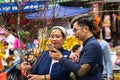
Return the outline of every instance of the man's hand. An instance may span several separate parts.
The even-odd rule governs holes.
[[[31,66],[29,62],[24,62],[21,64],[21,68],[27,72],[27,71],[31,69]]]
[[[36,75],[30,74],[27,76],[28,80],[44,80],[44,75]]]
[[[53,49],[53,50],[49,52],[49,54],[52,59],[59,60],[63,57],[62,56],[61,52],[56,49]]]
[[[74,62],[78,62],[79,60],[79,55],[76,53],[71,52],[70,56],[69,57],[70,61]]]

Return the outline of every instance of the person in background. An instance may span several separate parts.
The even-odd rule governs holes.
[[[80,47],[82,46],[77,44],[73,46],[71,54],[70,53],[69,59],[73,62],[78,62],[79,60],[80,52],[82,48]]]
[[[76,64],[79,60],[80,52],[82,48],[80,47],[83,45],[79,45],[77,44],[72,47],[72,51],[69,57],[69,58],[72,62],[76,62]],[[71,80],[76,80],[75,74],[72,72],[70,74]]]
[[[101,47],[94,36],[92,32],[93,26],[94,28],[93,23],[93,18],[87,14],[83,14],[83,15],[76,16],[75,19],[74,17],[71,23],[71,26],[73,29],[74,34],[77,39],[83,41],[83,47],[80,54],[79,61],[78,63],[75,63],[67,59],[64,56],[63,57],[61,52],[55,49],[54,50],[50,52],[50,57],[54,59],[59,61],[59,65],[60,64],[69,70],[73,72],[77,76],[77,80],[102,80],[102,74],[103,66],[102,61],[103,63],[102,58],[102,51]]]
[[[94,33],[94,37],[95,36],[97,41],[100,45],[102,48],[103,55],[102,53],[103,57],[103,63],[104,67],[103,72],[103,76],[104,80],[113,80],[113,70],[111,56],[110,47],[108,43],[108,42],[103,39],[100,38],[100,31],[96,31],[95,29]]]
[[[9,55],[13,55],[14,53],[14,45],[15,37],[10,30],[6,30],[5,34],[6,36],[6,41],[8,44]]]
[[[77,44],[73,46],[72,50],[73,52],[78,54],[79,55],[80,55],[80,51],[81,47],[80,49],[81,46]]]
[[[120,46],[120,33],[115,33],[117,34],[113,40],[112,43],[113,41],[113,47]]]
[[[31,71],[31,73],[26,76],[28,79],[29,80],[70,80],[70,71],[69,71],[58,63],[58,61],[53,59],[49,57],[49,52],[53,50],[52,49],[48,49],[50,50],[45,51],[42,53],[41,53],[40,57],[38,57],[37,61],[33,67],[31,66],[29,62],[24,62],[21,64],[21,68],[25,70],[27,73],[30,69]],[[59,26],[57,26],[53,27],[50,31],[49,37],[50,37],[51,44],[50,48],[52,48],[52,46],[63,54],[61,55],[63,56],[67,59],[69,59],[69,56],[71,52],[67,50],[64,50],[62,46],[62,45],[66,38],[67,34],[67,32],[63,27]]]
[[[5,59],[8,58],[9,54],[8,46],[9,44],[5,41],[4,41],[5,53],[4,59],[5,57]]]

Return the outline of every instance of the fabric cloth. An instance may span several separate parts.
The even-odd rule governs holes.
[[[99,44],[96,40],[95,37],[90,37],[90,38],[86,40],[83,44],[83,48],[80,54],[81,54],[79,60],[79,62],[78,63],[74,63],[68,60],[63,57],[60,59],[59,63],[63,66],[70,70],[76,74],[77,74],[77,73],[80,68],[82,64],[86,64],[86,63],[90,65],[91,66],[91,70],[85,75],[80,77],[77,75],[76,75],[78,79],[76,80],[102,80],[102,71],[103,67],[102,60],[102,50]],[[90,71],[94,69],[96,64],[100,65],[99,66],[93,74],[90,73]]]
[[[104,40],[100,40],[99,42],[102,48],[103,52],[103,64],[104,66],[103,75],[107,75],[107,77],[113,78],[113,70],[111,56],[110,51],[110,47],[108,43]]]
[[[43,75],[50,74],[50,78],[52,78],[49,80],[70,80],[69,74],[70,76],[70,71],[69,71],[59,64],[58,61],[52,60],[49,56],[49,51],[47,51],[49,50],[45,51],[41,57],[42,58],[38,58],[38,60],[32,70],[32,74],[36,74]],[[63,54],[64,58],[68,58],[70,53],[70,51],[64,50],[63,48],[59,49],[58,50]]]
[[[0,74],[0,80],[8,80],[6,79],[7,75],[7,72],[3,72],[1,73]]]

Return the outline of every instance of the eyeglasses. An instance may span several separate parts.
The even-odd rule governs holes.
[[[76,32],[82,28],[81,26],[79,29],[73,28],[73,32]]]

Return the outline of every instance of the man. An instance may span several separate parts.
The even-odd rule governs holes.
[[[82,40],[83,42],[83,46],[82,50],[80,54],[79,61],[78,63],[74,63],[71,61],[64,58],[58,50],[54,49],[54,51],[51,51],[49,55],[50,55],[50,57],[56,60],[59,60],[59,63],[63,66],[67,68],[69,70],[75,73],[73,74],[76,74],[77,78],[77,80],[102,80],[102,71],[103,67],[102,62],[102,50],[99,44],[96,40],[95,37],[94,37],[92,32],[93,26],[92,21],[94,20],[91,17],[86,14],[85,15],[79,16],[78,16],[74,18],[73,19],[71,23],[71,28],[72,26],[75,37],[79,40]]]

